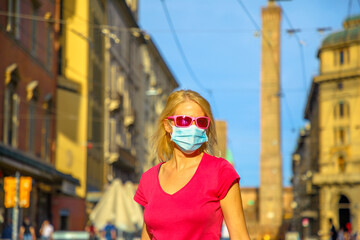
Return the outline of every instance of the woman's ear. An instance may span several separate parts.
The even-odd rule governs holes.
[[[168,119],[164,119],[163,121],[164,127],[166,132],[171,134],[172,132],[172,126],[170,124]]]

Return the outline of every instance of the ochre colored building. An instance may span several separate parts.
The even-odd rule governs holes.
[[[313,79],[312,91],[309,96],[308,108],[318,104],[319,118],[319,128],[318,135],[319,141],[318,170],[312,178],[313,185],[319,188],[319,207],[320,235],[321,239],[328,239],[329,223],[329,218],[333,219],[334,224],[337,229],[344,227],[347,223],[351,223],[353,232],[360,231],[360,131],[360,20],[360,16],[354,16],[346,19],[342,30],[331,34],[324,39],[318,53],[318,57],[320,61],[320,74]]]
[[[259,188],[253,187],[240,187],[243,207],[247,226],[249,234],[251,239],[263,239],[263,229],[261,228],[259,206],[260,208]],[[281,206],[284,214],[281,225],[277,228],[278,234],[278,239],[285,239],[285,233],[288,231],[289,227],[290,220],[293,216],[293,210],[292,206],[293,198],[293,191],[292,187],[284,187],[282,190],[283,196],[282,194],[282,199],[283,205]]]

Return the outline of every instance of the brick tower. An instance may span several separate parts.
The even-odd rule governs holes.
[[[262,8],[262,48],[261,71],[261,144],[260,167],[260,181],[259,204],[260,204],[259,213],[261,229],[261,239],[277,239],[278,231],[282,223],[283,215],[282,184],[282,168],[281,145],[280,110],[280,34],[281,8],[275,5],[274,1],[269,1],[267,7]]]

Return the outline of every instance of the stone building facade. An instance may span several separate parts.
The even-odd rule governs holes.
[[[148,34],[144,33],[145,44],[142,45],[141,52],[145,76],[144,89],[145,87],[144,102],[144,136],[142,144],[145,146],[145,157],[143,162],[140,162],[140,170],[145,171],[159,162],[152,145],[152,138],[156,130],[159,116],[164,108],[166,104],[167,99],[171,92],[179,86],[177,81],[166,63],[157,47]]]
[[[360,107],[358,103],[360,99],[360,67],[359,63],[360,37],[360,15],[347,18],[344,22],[344,29],[329,35],[324,39],[318,53],[320,64],[319,75],[314,77],[305,112],[305,117],[309,120],[311,127],[309,134],[310,147],[306,150],[308,153],[304,160],[297,158],[293,159],[295,165],[300,161],[308,162],[300,172],[294,172],[294,181],[303,181],[307,188],[310,189],[309,193],[314,195],[312,200],[307,195],[307,200],[311,200],[311,205],[315,205],[314,209],[304,206],[303,212],[312,213],[315,227],[318,223],[318,236],[322,239],[329,239],[330,217],[337,229],[344,228],[349,222],[352,226],[352,233],[359,232],[360,228],[360,150],[359,146],[360,140]],[[294,192],[300,191],[298,187],[294,186]]]
[[[105,96],[105,147],[104,151],[105,161],[105,174],[108,181],[117,178],[127,181],[137,182],[142,173],[158,161],[154,155],[153,150],[150,144],[152,135],[157,124],[158,117],[165,105],[168,96],[178,84],[150,36],[139,28],[137,21],[137,1],[115,1],[109,0],[107,8],[108,13],[107,20],[109,28],[102,29],[106,44],[106,60],[107,72],[104,96]]]
[[[292,156],[292,170],[293,172],[292,183],[294,191],[294,199],[292,205],[294,212],[291,222],[290,230],[294,232],[298,232],[301,238],[317,238],[319,226],[319,214],[318,210],[319,200],[318,189],[312,183],[312,176],[318,170],[317,161],[317,151],[316,153],[318,143],[315,142],[316,136],[316,132],[314,132],[315,124],[312,129],[310,124],[307,124],[300,132],[295,150]],[[313,117],[316,113],[313,111]]]
[[[261,227],[260,218],[260,205],[259,188],[253,187],[241,187],[241,181],[240,186],[243,208],[247,226],[249,234],[251,239],[255,239],[259,240],[264,239],[264,233]],[[289,231],[290,223],[291,219],[293,219],[293,209],[292,205],[293,201],[293,191],[292,187],[284,187],[282,190],[282,199],[283,205],[281,206],[284,214],[282,218],[282,222],[278,229],[277,239],[285,239],[285,234]]]

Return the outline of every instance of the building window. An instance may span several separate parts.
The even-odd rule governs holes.
[[[45,98],[45,102],[43,105],[45,110],[43,127],[42,131],[43,137],[43,158],[46,162],[50,162],[51,158],[51,126],[52,114],[51,110],[52,106],[52,98],[51,94],[48,94]]]
[[[345,170],[345,159],[343,155],[341,153],[338,157],[338,162],[339,170],[342,172],[346,171]]]
[[[51,70],[53,61],[53,31],[52,26],[49,22],[47,25],[47,47],[46,54],[47,54],[46,58],[47,60],[46,65],[48,70]]]
[[[36,104],[35,100],[31,100],[29,103],[29,107],[28,124],[28,151],[32,153],[36,152],[35,151],[35,120],[36,108]]]
[[[344,64],[344,50],[340,50],[339,56],[340,64],[340,65]]]
[[[17,136],[19,120],[18,118],[19,110],[19,104],[20,100],[19,96],[15,93],[15,87],[12,83],[6,87],[5,91],[4,112],[4,142],[9,145],[16,147],[17,145]]]
[[[31,28],[32,32],[31,33],[31,51],[32,55],[36,56],[37,44],[37,34],[38,28],[37,30],[38,22],[36,19],[37,16],[38,18],[38,6],[37,6],[34,4],[33,3],[32,16],[33,18]]]
[[[343,88],[343,83],[341,82],[340,81],[337,85],[338,90],[342,90]]]
[[[60,221],[59,221],[60,223],[59,230],[68,230],[69,226],[69,210],[65,209],[61,209],[59,214],[60,216]]]
[[[347,117],[349,117],[350,113],[350,107],[348,102],[344,101],[340,101],[335,105],[334,110],[334,118],[337,119],[341,119]]]
[[[109,152],[111,153],[115,153],[116,151],[116,135],[117,131],[116,126],[116,119],[112,117],[111,116],[109,123]]]
[[[339,104],[339,117],[342,117],[340,118],[344,117],[344,104],[345,103],[341,102]]]
[[[335,141],[335,145],[341,145],[348,144],[349,142],[349,128],[347,127],[336,127],[334,131]]]
[[[348,64],[350,61],[350,55],[349,48],[343,48],[334,51],[334,65],[341,65]]]
[[[7,32],[11,33],[16,39],[19,39],[20,37],[20,20],[19,16],[20,12],[20,0],[8,0],[8,11],[7,24],[6,28]]]
[[[4,131],[3,138],[3,142],[14,147],[17,147],[17,141],[19,121],[19,111],[20,97],[16,92],[17,84],[19,80],[19,76],[17,66],[15,63],[6,68],[5,82],[4,101],[4,118],[3,133]]]
[[[43,145],[44,149],[43,158],[44,158],[46,162],[50,162],[50,154],[51,140],[50,136],[51,124],[51,113],[47,110],[45,114],[44,122],[43,135]]]
[[[27,86],[27,98],[29,110],[28,115],[28,137],[27,141],[28,151],[32,153],[35,153],[35,143],[36,137],[35,139],[36,127],[36,111],[38,95],[39,95],[38,90],[38,81],[31,81]]]
[[[338,131],[338,136],[339,142],[340,144],[344,144],[345,142],[345,129],[343,128],[339,128]]]

